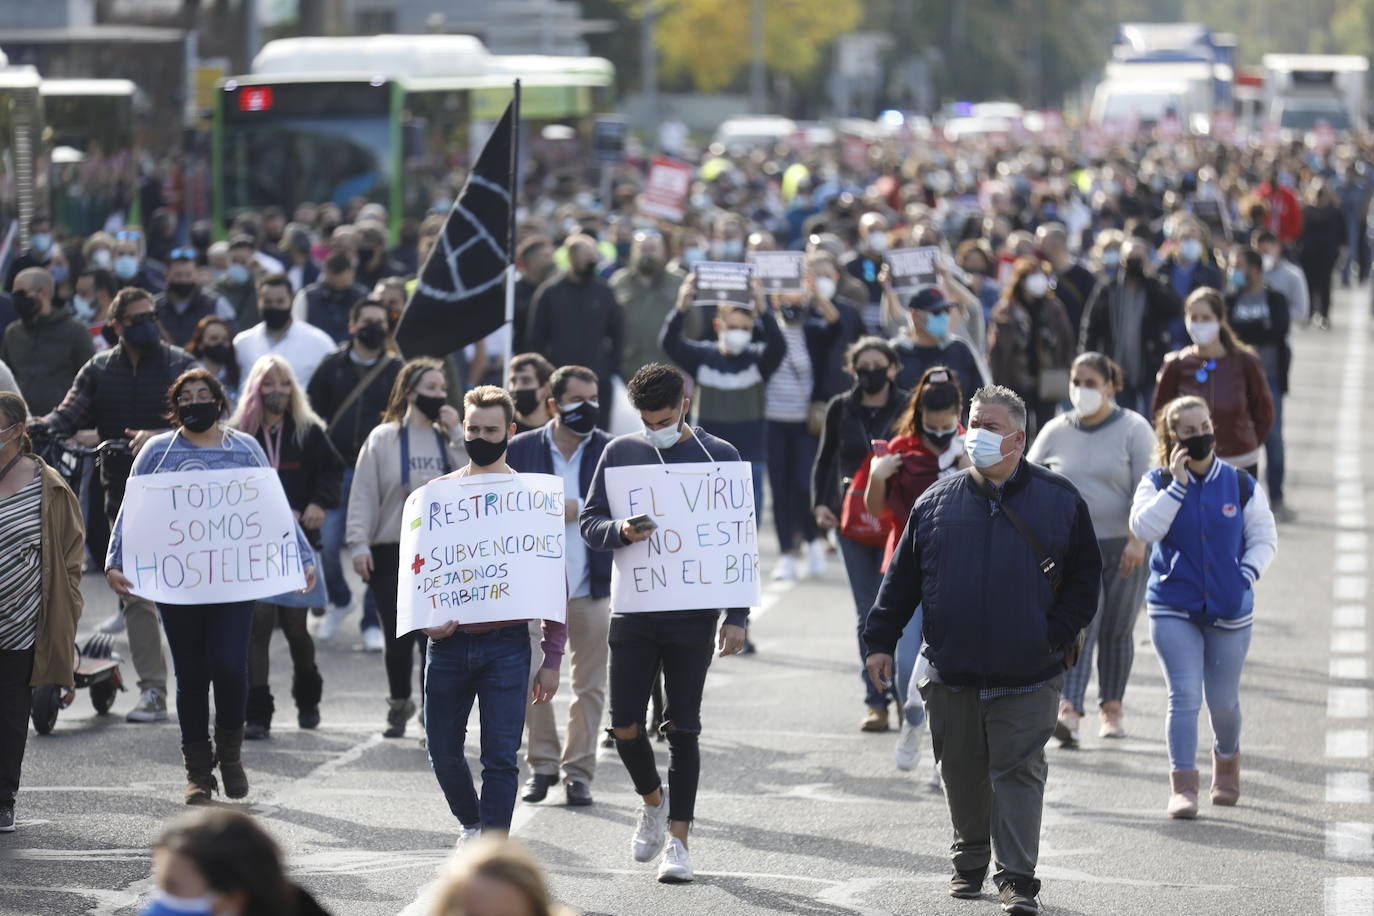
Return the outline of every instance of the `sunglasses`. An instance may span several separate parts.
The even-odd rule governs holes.
[[[1196,372],[1194,377],[1198,383],[1206,383],[1211,373],[1216,371],[1217,363],[1215,359],[1209,359],[1204,366],[1199,368]]]
[[[154,322],[158,319],[155,311],[149,311],[126,317],[123,321],[126,327],[133,327],[148,323]]]
[[[132,230],[121,230],[115,234],[115,238],[120,241],[139,241],[142,237],[140,232]]]
[[[198,255],[196,249],[188,247],[174,248],[170,253],[169,260],[190,260],[194,261]]]

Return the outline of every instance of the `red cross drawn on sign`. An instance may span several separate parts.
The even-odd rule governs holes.
[[[414,574],[419,575],[424,566],[424,560],[421,555],[417,554],[411,566],[411,568]]]

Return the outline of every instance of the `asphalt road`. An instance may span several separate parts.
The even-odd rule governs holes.
[[[1367,459],[1374,399],[1364,398],[1368,292],[1341,294],[1332,332],[1299,331],[1293,392],[1287,400],[1288,500],[1298,519],[1281,527],[1279,558],[1259,585],[1255,633],[1244,679],[1244,796],[1236,809],[1204,808],[1197,822],[1172,822],[1164,816],[1169,774],[1162,733],[1166,696],[1143,616],[1137,628],[1138,656],[1126,700],[1127,740],[1102,742],[1088,721],[1081,750],[1052,749],[1040,868],[1046,912],[1057,914],[1374,914],[1374,852],[1371,848],[1368,566]],[[995,912],[991,891],[980,901],[954,901],[945,894],[949,827],[942,797],[927,786],[928,753],[916,774],[899,774],[892,761],[893,735],[862,735],[853,612],[839,563],[822,576],[785,588],[772,587],[752,630],[760,653],[713,664],[704,711],[703,782],[692,849],[699,880],[691,886],[663,886],[628,854],[636,801],[614,752],[604,752],[591,809],[564,808],[558,789],[545,804],[517,808],[515,832],[548,867],[557,896],[587,914],[756,914],[969,914]],[[286,849],[293,873],[336,914],[424,913],[424,898],[456,835],[455,825],[416,740],[383,740],[385,682],[380,657],[355,651],[356,624],[319,653],[326,686],[322,727],[305,733],[280,713],[271,740],[245,747],[253,789],[243,808],[261,818]],[[0,914],[133,914],[150,887],[148,845],[164,819],[179,812],[183,781],[175,723],[129,726],[122,717],[135,698],[125,693],[109,717],[96,717],[85,695],[63,713],[53,736],[30,736],[15,834],[0,837]],[[114,605],[102,579],[88,578],[86,628],[102,620]],[[289,663],[280,637],[273,649],[273,680],[280,703],[289,698]]]

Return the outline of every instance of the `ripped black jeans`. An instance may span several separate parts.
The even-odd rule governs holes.
[[[639,725],[639,734],[633,739],[615,741],[638,795],[648,795],[660,788],[661,780],[645,727],[647,708],[658,670],[662,667],[666,704],[663,729],[671,750],[668,774],[670,820],[692,822],[700,773],[699,735],[701,730],[700,711],[706,675],[714,652],[719,610],[613,614],[609,633],[610,659],[609,669],[611,722],[614,730]]]

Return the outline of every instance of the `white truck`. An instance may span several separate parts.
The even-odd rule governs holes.
[[[1278,129],[1282,138],[1303,138],[1325,124],[1336,136],[1364,130],[1367,125],[1365,114],[1365,82],[1369,65],[1368,57],[1359,55],[1265,54],[1262,59],[1265,75],[1267,123]]]

